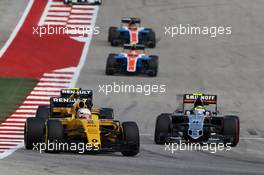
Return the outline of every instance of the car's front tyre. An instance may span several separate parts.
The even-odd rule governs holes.
[[[36,145],[43,142],[43,139],[45,127],[45,122],[43,119],[32,117],[29,118],[28,117],[25,123],[24,130],[24,144],[26,149],[33,149],[34,145]]]
[[[122,122],[123,135],[123,139],[125,143],[122,152],[121,150],[122,155],[127,156],[134,156],[138,154],[139,153],[140,145],[140,141],[139,130],[137,124],[134,122],[124,122],[123,124]]]

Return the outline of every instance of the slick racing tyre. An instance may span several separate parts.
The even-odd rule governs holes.
[[[155,32],[151,30],[151,32],[149,34],[148,47],[151,48],[155,48],[156,46],[156,36]]]
[[[115,67],[116,59],[115,61],[114,56],[118,55],[116,54],[110,54],[108,57],[107,61],[106,66],[105,74],[108,75],[113,75],[115,72]]]
[[[33,117],[30,117],[29,119],[28,117],[25,123],[24,130],[24,140],[25,148],[28,149],[33,149],[34,145],[37,145],[38,143],[42,143],[43,141],[45,126],[45,121],[42,119],[37,118]]]
[[[239,117],[237,116],[233,116],[229,115],[231,116],[224,116],[223,121],[223,134],[225,138],[226,136],[225,144],[230,143],[232,147],[236,146],[237,145],[239,141],[240,125]]]
[[[140,141],[139,130],[137,124],[134,122],[124,122],[123,124],[122,122],[123,133],[123,137],[125,144],[122,151],[121,150],[122,155],[127,156],[134,156],[138,154],[139,153],[140,145]]]
[[[166,141],[168,134],[169,132],[170,134],[170,118],[168,117],[172,114],[167,113],[163,113],[161,114],[157,117],[155,129],[154,140],[156,144],[164,144]]]
[[[118,46],[119,44],[119,32],[115,31],[117,30],[117,27],[110,27],[109,29],[108,40],[111,44],[111,46]]]
[[[93,4],[98,5],[102,5],[102,0],[98,0]]]
[[[111,42],[113,37],[114,36],[117,29],[117,27],[110,27],[108,33],[108,42]]]
[[[64,4],[69,4],[73,2],[70,0],[64,0],[64,2],[63,0]]]
[[[156,46],[156,34],[153,30],[149,28],[145,28],[146,32],[147,30],[148,32],[145,38],[144,37],[144,41],[145,47],[151,48],[155,48]]]
[[[149,57],[151,58],[149,62],[148,61],[149,67],[149,69],[148,76],[152,77],[156,77],[158,73],[159,60],[158,56],[152,55]]]
[[[49,118],[50,110],[48,106],[39,106],[36,112],[36,118],[40,118],[46,120]]]
[[[100,110],[99,119],[112,119],[113,121],[114,117],[114,112],[112,108],[101,108]]]
[[[60,121],[56,120],[48,120],[46,126],[46,134],[45,138],[46,146],[46,152],[49,153],[59,153],[61,151],[60,148],[57,147],[62,141],[64,137],[64,131],[63,126]],[[53,144],[48,144],[51,143]],[[65,149],[64,151],[66,151]]]

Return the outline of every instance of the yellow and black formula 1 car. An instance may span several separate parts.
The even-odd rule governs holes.
[[[137,124],[134,122],[123,122],[122,124],[118,121],[111,119],[100,119],[100,110],[92,110],[89,119],[85,118],[78,118],[78,111],[81,109],[88,109],[86,99],[77,98],[51,97],[50,112],[48,118],[38,116],[27,119],[25,124],[24,139],[26,149],[32,149],[37,145],[44,144],[46,152],[54,152],[75,151],[83,153],[83,152],[113,151],[120,151],[125,156],[134,156],[138,154],[140,145],[139,136],[139,132]],[[80,144],[82,150],[80,150]]]
[[[89,110],[90,109],[93,113],[98,113],[99,117],[99,119],[114,119],[114,112],[112,108],[102,108],[94,107],[93,104],[93,91],[91,90],[83,90],[80,88],[70,88],[66,89],[62,89],[61,88],[60,97],[64,98],[77,99],[82,99],[85,104]],[[39,106],[36,113],[36,117],[39,118],[41,118],[48,119],[51,113],[56,115],[56,111],[54,112],[53,113],[50,109],[50,106]],[[71,109],[71,104],[73,104],[73,101],[72,103],[66,102],[65,104],[63,103],[60,104],[61,108],[58,110],[67,110]],[[51,100],[51,106],[53,105],[52,98]]]

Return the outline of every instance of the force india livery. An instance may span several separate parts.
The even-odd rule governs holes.
[[[32,149],[34,145],[45,142],[46,148],[45,146],[46,152],[55,153],[62,151],[70,151],[66,144],[70,145],[73,143],[80,144],[78,143],[89,144],[92,150],[85,150],[88,151],[120,151],[125,156],[135,156],[139,151],[139,132],[137,124],[134,122],[123,122],[122,124],[118,121],[113,119],[113,109],[109,108],[94,108],[92,102],[92,90],[70,89],[61,89],[61,97],[52,97],[50,100],[50,106],[39,106],[35,117],[27,118],[24,131],[24,141],[26,149]],[[50,143],[64,146],[49,147]]]
[[[235,146],[239,143],[239,138],[240,124],[239,117],[232,115],[219,115],[219,111],[217,109],[217,95],[209,95],[197,93],[198,94],[183,94],[183,103],[181,108],[172,113],[163,113],[158,116],[156,121],[155,136],[155,143],[159,144],[163,144],[166,142],[176,142],[180,141],[193,142],[220,142],[231,146]]]
[[[124,45],[124,49],[122,53],[118,54],[109,54],[106,65],[106,72],[105,70],[106,75],[112,75],[116,73],[140,74],[146,74],[149,76],[153,77],[157,76],[158,72],[158,63],[159,57],[155,55],[151,55],[149,56],[145,54],[144,49],[144,45]]]
[[[125,44],[141,44],[146,46],[144,47],[154,48],[156,45],[156,38],[155,33],[153,29],[141,27],[141,21],[139,18],[127,17],[123,17],[121,21],[121,27],[110,27],[109,29],[108,40],[111,44],[111,46],[119,46]]]

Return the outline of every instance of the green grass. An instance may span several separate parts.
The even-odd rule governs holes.
[[[36,79],[32,79],[14,78],[0,78],[0,120],[10,115],[10,113],[15,111],[15,109],[19,107],[21,105],[22,99],[23,101],[33,88],[36,85],[37,81]]]

